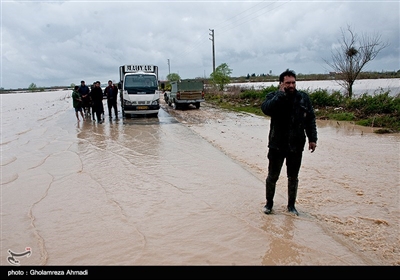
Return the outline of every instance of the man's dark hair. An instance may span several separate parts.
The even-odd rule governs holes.
[[[287,69],[287,70],[280,74],[279,79],[280,82],[283,82],[284,81],[284,77],[286,76],[293,77],[296,79],[296,73],[292,70]]]

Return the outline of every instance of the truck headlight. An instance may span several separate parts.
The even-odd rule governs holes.
[[[132,101],[126,100],[124,98],[123,103],[124,101],[124,105],[135,105],[136,103],[136,101]]]

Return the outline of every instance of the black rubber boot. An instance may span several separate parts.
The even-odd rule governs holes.
[[[263,209],[263,212],[266,214],[271,214],[272,212],[274,193],[275,194],[276,183],[271,182],[267,177],[266,182],[266,204]]]
[[[295,204],[297,195],[298,183],[298,179],[296,178],[288,178],[288,203],[287,207],[288,211],[298,216],[299,214],[295,207]]]
[[[298,216],[299,214],[294,206],[294,205],[296,202],[297,192],[297,188],[299,184],[299,180],[296,178],[288,178],[288,211]]]

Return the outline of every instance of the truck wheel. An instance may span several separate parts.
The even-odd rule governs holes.
[[[200,107],[200,102],[196,102],[195,105],[196,109],[199,109]]]
[[[126,117],[125,116],[125,113],[123,107],[121,111],[122,113],[122,118]]]
[[[179,109],[179,105],[175,102],[173,104],[173,109],[175,110]]]
[[[168,100],[168,105],[171,106],[172,106],[172,104],[170,100]]]

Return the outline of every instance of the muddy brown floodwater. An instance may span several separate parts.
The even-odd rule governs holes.
[[[21,253],[29,247],[32,256],[19,258],[21,265],[336,265],[400,265],[399,217],[400,159],[400,134],[373,134],[373,129],[342,122],[318,121],[319,142],[315,153],[305,150],[301,169],[297,203],[298,217],[286,213],[287,188],[284,167],[277,185],[274,215],[263,215],[262,208],[265,203],[265,180],[268,162],[266,157],[269,118],[249,114],[228,112],[203,103],[200,109],[174,110],[163,103],[158,118],[130,118],[109,121],[107,112],[105,123],[97,124],[89,120],[76,122],[69,91],[25,93],[2,95],[1,166],[1,200],[2,206],[1,265],[7,265],[8,250]]]

